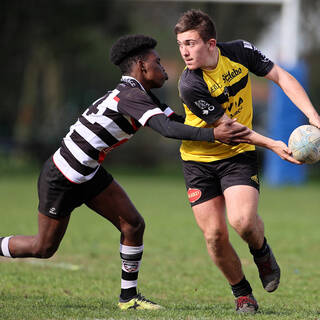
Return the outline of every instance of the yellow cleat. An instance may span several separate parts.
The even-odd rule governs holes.
[[[128,301],[120,301],[118,304],[119,308],[122,310],[136,309],[137,310],[156,310],[163,309],[163,307],[147,299],[139,293],[137,295],[132,298]]]

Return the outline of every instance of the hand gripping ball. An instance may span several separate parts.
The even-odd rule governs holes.
[[[312,164],[320,160],[320,129],[314,126],[310,125],[303,125],[296,128],[291,134],[289,138],[288,145],[291,150],[293,154],[293,157],[297,160],[308,164]]]

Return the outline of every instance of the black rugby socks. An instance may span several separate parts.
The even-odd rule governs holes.
[[[259,249],[254,249],[249,246],[250,252],[255,258],[259,258],[264,256],[268,254],[270,251],[270,247],[268,246],[266,238],[264,238],[264,242],[261,248]]]
[[[237,284],[233,285],[231,285],[231,287],[233,294],[236,298],[242,296],[246,296],[252,293],[252,289],[249,283],[244,276],[242,280]]]

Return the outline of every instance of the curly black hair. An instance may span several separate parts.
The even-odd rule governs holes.
[[[157,41],[151,37],[139,34],[134,35],[128,35],[121,37],[115,42],[111,48],[110,53],[110,59],[112,63],[118,66],[123,74],[130,72],[131,68],[133,62],[137,61],[137,59],[141,59],[149,50],[154,49],[157,44]]]

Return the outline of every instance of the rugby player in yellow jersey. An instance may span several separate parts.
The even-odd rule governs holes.
[[[213,144],[197,141],[183,141],[181,147],[184,175],[189,199],[197,222],[204,235],[209,255],[228,281],[235,297],[236,311],[240,313],[255,313],[258,309],[258,305],[252,293],[252,289],[243,272],[240,260],[229,241],[225,212],[226,210],[229,223],[248,245],[258,268],[260,279],[265,290],[269,292],[276,290],[280,282],[280,269],[264,235],[264,223],[257,213],[259,190],[258,166],[255,145],[270,149],[283,159],[293,163],[301,164],[291,156],[291,152],[285,143],[268,138],[251,130],[246,137],[248,142],[235,145],[228,145],[217,141]],[[215,25],[211,18],[200,10],[189,10],[181,16],[175,27],[179,49],[186,66],[179,81],[179,92],[184,105],[186,115],[185,124],[203,128],[218,127],[226,121],[237,119],[240,124],[252,129],[252,98],[249,72],[265,77],[279,85],[287,95],[308,118],[310,123],[320,128],[320,117],[312,105],[305,91],[295,78],[271,61],[249,42],[241,40],[221,43],[217,41]]]

